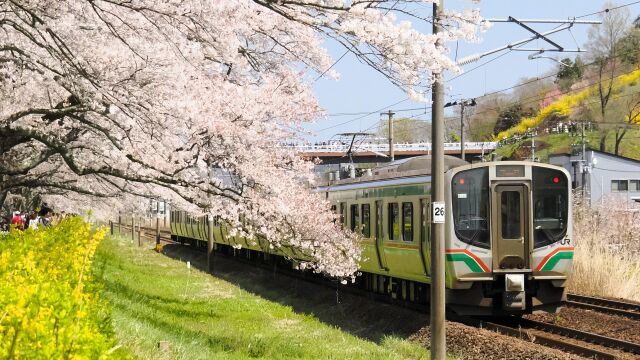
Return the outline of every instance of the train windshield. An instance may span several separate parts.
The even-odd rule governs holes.
[[[460,172],[453,177],[452,184],[452,211],[454,222],[455,233],[459,239],[469,244],[486,248],[490,247],[489,216],[490,212],[489,207],[489,196],[490,192],[488,174],[488,167],[474,169]]]
[[[553,243],[562,239],[566,233],[568,221],[568,180],[566,176],[563,172],[552,169],[540,167],[533,167],[532,172],[533,208],[534,216],[533,220],[534,234],[534,247],[537,248]]]

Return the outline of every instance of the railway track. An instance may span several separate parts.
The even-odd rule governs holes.
[[[622,301],[575,294],[568,294],[566,304],[570,307],[585,309],[604,313],[626,317],[635,320],[640,320],[640,304],[636,304]]]
[[[526,319],[518,319],[518,325],[529,329],[534,329],[570,338],[576,339],[614,349],[617,349],[629,353],[640,355],[640,344],[630,342],[614,338],[593,333],[547,323]]]
[[[618,350],[629,354],[640,355],[640,344],[633,343],[597,334],[532,320],[516,318],[499,321],[491,321],[470,317],[461,317],[454,315],[447,315],[449,320],[480,328],[491,330],[509,336],[514,337],[566,352],[595,359],[609,360],[619,358],[610,349]],[[573,294],[569,294],[567,305],[639,319],[640,305]],[[367,297],[376,301],[408,308],[415,311],[424,312],[427,307],[423,304],[412,303],[373,293],[357,288],[330,283],[289,270],[278,268],[276,273],[301,279],[325,286],[337,287],[343,292],[359,296]],[[156,229],[141,227],[140,236],[156,240]],[[166,229],[160,229],[160,241],[179,244],[171,239],[171,232]],[[261,267],[268,268],[265,264],[261,264],[234,257],[242,262]],[[123,235],[131,235],[131,227],[123,225]],[[600,349],[589,346],[589,344],[596,344]]]
[[[473,318],[454,318],[453,320],[467,325],[498,332],[498,333],[532,342],[543,346],[594,359],[609,360],[618,358],[609,351],[595,349],[586,344],[570,339],[559,338],[556,334],[541,330],[533,330],[523,327],[516,322],[501,323]]]

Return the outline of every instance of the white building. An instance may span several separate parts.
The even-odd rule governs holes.
[[[564,167],[572,174],[572,186],[575,190],[584,188],[591,205],[597,205],[609,200],[617,200],[629,203],[640,202],[640,161],[595,150],[587,150],[583,159],[581,154],[576,155],[564,154],[551,155],[548,163]]]

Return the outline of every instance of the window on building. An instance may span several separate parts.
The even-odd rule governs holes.
[[[345,227],[346,211],[346,204],[341,202],[340,205],[340,216],[339,220],[343,227]]]
[[[368,204],[363,204],[361,205],[362,227],[362,232],[363,236],[368,238],[371,236],[370,227],[370,205]]]
[[[388,203],[388,228],[389,240],[400,240],[400,220],[399,207],[398,203]]]
[[[629,180],[629,191],[638,192],[640,192],[640,180]]]
[[[357,204],[354,204],[350,206],[351,223],[350,223],[352,232],[353,231],[360,230],[360,222],[358,206]]]
[[[612,180],[611,183],[611,191],[614,192],[625,192],[629,190],[628,187],[628,180]]]
[[[403,240],[409,242],[413,242],[413,203],[409,202],[404,202],[402,205],[402,213],[403,225],[402,229],[403,233]]]

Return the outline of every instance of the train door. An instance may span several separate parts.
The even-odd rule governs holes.
[[[383,240],[384,236],[383,223],[383,201],[376,201],[375,203],[376,211],[375,234],[376,252],[378,256],[379,265],[381,269],[387,270],[388,269],[383,249]]]
[[[420,250],[424,272],[425,275],[428,275],[430,271],[430,249],[431,245],[430,232],[430,214],[429,210],[430,200],[428,199],[420,199]]]
[[[529,197],[529,190],[527,186],[523,185],[501,185],[499,184],[494,186],[492,211],[494,220],[493,233],[493,269],[497,271],[529,269],[529,229],[526,221],[529,207],[528,201]]]

